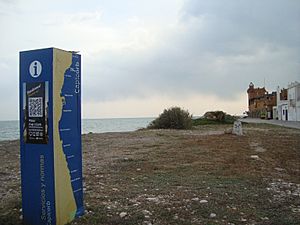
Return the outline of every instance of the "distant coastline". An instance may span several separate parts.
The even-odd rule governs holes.
[[[147,117],[145,118],[141,117],[139,118],[114,118],[92,119],[82,119],[82,134],[91,133],[97,133],[116,132],[120,132],[133,131],[141,128],[145,128],[155,117]],[[0,121],[0,141],[9,140],[14,140],[19,139],[19,120],[10,120],[8,121]]]

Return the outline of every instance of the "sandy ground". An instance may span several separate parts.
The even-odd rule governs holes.
[[[245,135],[241,136],[226,134],[230,126],[202,126],[190,131],[160,130],[142,130],[134,132],[95,134],[83,135],[84,179],[84,188],[86,212],[85,216],[76,220],[71,224],[227,224],[276,224],[280,225],[289,224],[300,224],[300,130],[286,128],[262,124],[248,124],[243,127]],[[0,224],[21,224],[21,207],[19,157],[19,146],[18,141],[2,141],[0,145],[1,162],[0,167]]]

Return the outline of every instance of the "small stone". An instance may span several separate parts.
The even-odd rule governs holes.
[[[128,214],[126,212],[122,212],[118,215],[122,218],[123,218],[127,216]]]
[[[138,168],[135,170],[140,171],[141,171],[141,168]]]
[[[241,222],[247,222],[247,219],[241,218]]]
[[[300,213],[300,208],[292,208],[292,212],[296,213]]]
[[[159,199],[155,197],[150,197],[146,199],[149,201],[154,202],[159,202]]]
[[[250,158],[256,160],[260,159],[259,158],[259,156],[257,155],[251,155]]]
[[[22,220],[23,220],[23,215],[20,215],[19,219]]]
[[[199,201],[199,198],[197,197],[190,199],[193,201]]]
[[[210,218],[215,218],[217,215],[215,213],[211,213],[210,216]]]
[[[266,149],[262,148],[264,147],[257,146],[255,149],[255,151],[261,153],[266,152]]]
[[[206,200],[200,200],[201,205],[202,204],[207,203],[209,202]]]
[[[145,215],[151,215],[153,214],[149,211],[147,210],[142,210],[142,213]]]

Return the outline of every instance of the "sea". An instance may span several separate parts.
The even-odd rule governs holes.
[[[154,118],[113,118],[109,119],[82,119],[82,134],[91,133],[89,132],[96,133],[117,132],[121,132],[134,131],[142,128],[146,128],[147,126]],[[14,140],[19,139],[19,121],[0,121],[0,141],[7,140]]]

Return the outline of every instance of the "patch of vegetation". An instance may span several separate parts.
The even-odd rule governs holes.
[[[158,115],[160,116],[154,120],[149,124],[147,128],[152,129],[191,129],[193,124],[192,117],[192,115],[186,110],[184,110],[179,107],[171,107],[173,108],[165,109],[162,114]]]
[[[210,112],[206,112],[203,117],[197,119],[193,119],[193,126],[206,125],[210,125],[227,124],[233,124],[236,119],[238,119],[234,116],[229,115],[222,111],[212,111]]]

